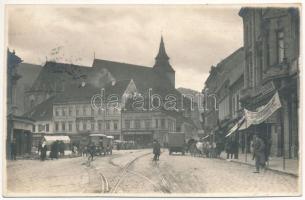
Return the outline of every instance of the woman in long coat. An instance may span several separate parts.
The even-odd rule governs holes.
[[[254,135],[253,148],[253,153],[254,153],[253,157],[255,158],[255,162],[256,170],[254,173],[259,173],[260,166],[261,167],[265,167],[266,158],[265,157],[265,145],[263,141],[258,135]]]

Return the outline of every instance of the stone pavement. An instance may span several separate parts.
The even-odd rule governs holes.
[[[228,162],[224,160],[199,157],[194,157],[187,155],[183,156],[180,154],[169,155],[167,151],[163,152],[158,163],[152,162],[152,153],[137,160],[131,165],[128,164],[140,155],[145,154],[152,150],[127,150],[125,151],[114,151],[113,155],[104,157],[96,157],[92,163],[86,162],[87,158],[81,157],[53,160],[49,160],[42,162],[38,160],[20,160],[7,162],[7,173],[6,190],[5,192],[6,196],[63,196],[69,195],[76,196],[82,195],[89,196],[103,195],[103,192],[111,190],[121,179],[121,185],[119,185],[117,192],[121,194],[137,194],[178,195],[180,194],[194,196],[238,196],[295,196],[300,195],[300,178],[282,173],[276,173],[270,170],[262,170],[262,173],[256,174],[253,166],[235,162]],[[127,174],[122,173],[125,166],[129,166]],[[105,190],[105,185],[108,185],[110,190]]]
[[[296,176],[300,175],[299,174],[299,163],[297,159],[285,159],[285,167],[283,167],[284,163],[283,158],[281,157],[270,157],[269,163],[267,163],[267,168],[274,171],[288,174]],[[229,161],[241,163],[255,166],[255,160],[252,160],[252,154],[248,153],[247,155],[245,154],[241,154],[241,153],[237,156],[240,158],[236,159],[231,159],[227,161]],[[224,152],[222,152],[220,156],[223,159],[227,159],[227,154]]]

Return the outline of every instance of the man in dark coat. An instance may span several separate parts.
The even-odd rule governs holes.
[[[266,160],[265,157],[265,145],[263,141],[258,135],[254,135],[253,142],[253,157],[255,158],[255,162],[256,170],[254,173],[259,173],[260,166],[261,167],[263,167],[264,169]]]
[[[88,150],[90,155],[88,159],[88,160],[92,159],[90,160],[93,161],[95,152],[95,146],[92,142],[90,145],[89,143]]]
[[[41,146],[41,154],[40,155],[41,161],[44,161],[46,158],[47,146],[45,142],[43,142]]]
[[[159,160],[160,152],[160,143],[156,140],[154,140],[153,143],[153,150],[154,158],[153,159],[154,161]]]

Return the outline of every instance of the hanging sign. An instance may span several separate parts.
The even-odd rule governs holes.
[[[257,111],[250,111],[246,109],[244,109],[246,121],[247,126],[246,127],[246,128],[253,124],[259,124],[263,122],[269,118],[273,113],[281,107],[281,102],[277,91],[275,94],[267,104],[258,108]]]

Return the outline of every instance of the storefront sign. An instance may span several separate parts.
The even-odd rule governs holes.
[[[253,124],[259,124],[263,122],[269,118],[275,111],[281,107],[281,104],[278,93],[276,91],[276,93],[269,102],[265,105],[258,108],[257,111],[250,111],[246,109],[244,109],[245,113],[246,123],[247,124],[246,127],[248,127]]]

